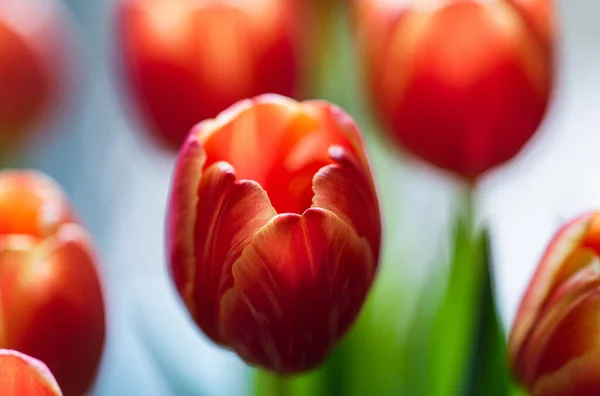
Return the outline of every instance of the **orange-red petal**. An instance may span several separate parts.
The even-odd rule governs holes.
[[[66,224],[61,227],[55,235],[46,239],[39,244],[30,237],[14,236],[4,237],[3,249],[0,253],[0,301],[4,335],[3,345],[21,351],[45,362],[54,374],[66,395],[82,394],[88,390],[96,375],[103,349],[105,334],[104,305],[101,286],[88,236],[80,226],[75,224]]]
[[[38,360],[17,351],[4,349],[0,349],[0,393],[4,396],[61,396],[62,393],[52,374],[45,364]]]
[[[40,172],[34,171],[18,171],[8,170],[0,173],[0,234],[23,234],[41,237],[54,233],[61,224],[75,221],[74,215],[70,209],[67,200],[59,186],[52,180]]]
[[[510,359],[518,379],[535,395],[590,395],[600,388],[597,365],[598,337],[600,326],[598,312],[600,312],[600,266],[598,246],[600,231],[600,213],[589,213],[577,218],[563,227],[556,235],[547,249],[522,301],[509,341]]]
[[[291,214],[279,215],[257,233],[233,266],[234,285],[224,294],[221,315],[224,334],[230,346],[248,362],[279,372],[296,372],[310,369],[322,362],[342,335],[346,332],[360,310],[374,275],[375,261],[366,240],[359,237],[350,225],[329,211],[314,208],[306,211],[303,215]]]
[[[579,247],[585,235],[590,219],[592,214],[586,214],[577,218],[563,227],[554,237],[543,256],[521,302],[509,339],[509,355],[513,362],[517,359],[521,348],[529,335],[546,301],[551,295],[553,288],[564,280],[558,276],[564,263]]]
[[[195,244],[196,252],[196,271],[192,296],[194,303],[196,322],[215,342],[223,343],[221,325],[219,321],[219,313],[222,294],[232,285],[231,268],[257,230],[269,222],[276,214],[265,191],[254,181],[244,180],[235,182],[235,175],[230,167],[225,167],[223,163],[217,163],[208,168],[206,180],[208,185],[213,180],[218,180],[216,184],[219,191],[200,190],[197,215]],[[204,211],[204,205],[210,206],[216,197],[221,197],[219,204],[212,206],[211,210]]]
[[[369,243],[376,262],[379,256],[381,239],[381,223],[376,194],[370,176],[360,165],[357,158],[341,147],[331,147],[330,154],[335,163],[321,168],[314,178],[313,185],[314,192],[313,207],[320,207],[331,211],[347,222],[356,231],[359,236],[364,236]]]
[[[204,148],[196,133],[192,133],[183,148],[177,163],[173,183],[168,219],[168,242],[172,276],[179,292],[196,322],[214,342],[223,343],[218,317],[221,295],[231,282],[231,266],[255,232],[277,214],[272,206],[266,193],[257,182],[246,180],[237,181],[235,171],[229,163],[221,161],[215,162],[203,169],[206,159]],[[202,132],[202,124],[198,127]]]
[[[600,360],[600,349],[595,349],[585,354],[572,360],[558,370],[550,374],[541,377],[531,392],[531,396],[594,396],[600,394]]]

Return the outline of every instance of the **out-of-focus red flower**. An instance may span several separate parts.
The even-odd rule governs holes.
[[[7,145],[22,141],[25,134],[32,132],[39,122],[49,117],[52,112],[57,110],[64,99],[67,89],[73,82],[68,80],[73,70],[74,43],[70,34],[70,21],[59,3],[55,0],[42,1],[38,0],[1,0],[0,5],[0,144]]]
[[[212,118],[237,101],[264,93],[275,93],[293,97],[297,92],[298,56],[296,49],[296,33],[299,26],[296,2],[285,0],[252,0],[248,1],[228,0],[122,0],[119,11],[119,41],[121,61],[126,82],[129,86],[135,103],[155,136],[172,149],[178,150],[192,127],[201,120]]]
[[[486,171],[513,158],[536,132],[546,112],[551,92],[554,67],[554,14],[551,0],[412,0],[400,1],[378,0],[357,0],[355,9],[366,63],[367,77],[375,109],[389,134],[406,149],[432,164],[472,180]]]
[[[378,261],[381,233],[378,201],[362,139],[352,119],[336,106],[320,101],[299,102],[275,95],[264,95],[237,103],[214,119],[200,123],[190,133],[179,155],[173,178],[168,217],[168,248],[172,278],[192,317],[207,336],[217,343],[232,349],[247,362],[281,373],[292,373],[310,369],[320,364],[356,318],[372,283]]]
[[[17,350],[41,360],[51,369],[65,395],[83,395],[92,384],[96,374],[104,345],[105,331],[104,303],[99,278],[95,264],[96,259],[88,234],[77,222],[61,189],[51,180],[42,174],[31,171],[5,171],[0,174],[0,347]]]
[[[0,393],[4,396],[62,396],[62,393],[51,372],[43,362],[16,351],[4,349],[0,349]]]
[[[563,227],[551,241],[524,295],[510,335],[509,344],[510,360],[517,377],[533,396],[576,396],[600,394],[600,281],[600,211],[581,216]]]

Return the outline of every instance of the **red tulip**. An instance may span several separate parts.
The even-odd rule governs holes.
[[[529,285],[521,303],[509,340],[510,359],[517,377],[534,396],[576,396],[600,394],[600,300],[600,211],[581,216],[563,227],[550,243]]]
[[[179,155],[173,179],[168,218],[168,250],[172,278],[192,317],[207,336],[217,343],[233,350],[247,362],[281,373],[292,373],[310,369],[320,364],[356,318],[372,282],[378,262],[381,228],[377,197],[361,136],[351,118],[340,109],[326,102],[316,101],[298,102],[276,95],[265,95],[237,103],[214,119],[200,123],[190,133]]]
[[[191,127],[201,120],[213,117],[237,101],[264,93],[276,93],[289,96],[295,95],[297,86],[296,17],[294,2],[286,0],[257,0],[249,1],[227,0],[123,0],[119,10],[119,46],[126,80],[132,92],[134,101],[155,137],[173,149],[179,149]]]
[[[554,24],[551,0],[493,0],[487,1],[465,0],[414,0],[396,2],[376,0],[358,0],[357,10],[368,73],[368,80],[375,108],[391,137],[409,151],[432,164],[472,180],[488,170],[513,158],[536,132],[545,114],[551,93],[553,73]]]
[[[0,174],[0,347],[14,349],[41,360],[48,366],[56,377],[65,395],[82,395],[91,385],[95,377],[103,349],[105,334],[104,306],[99,278],[95,265],[96,259],[87,233],[76,221],[67,201],[59,187],[51,180],[39,173],[28,171],[5,171]]]
[[[1,0],[0,5],[0,145],[9,145],[23,140],[23,135],[31,132],[39,122],[55,110],[65,94],[65,89],[70,83],[67,79],[71,71],[69,62],[72,48],[69,26],[69,20],[56,0],[41,1],[29,0]]]
[[[0,349],[0,393],[4,396],[61,396],[62,393],[51,372],[43,362],[13,350]]]

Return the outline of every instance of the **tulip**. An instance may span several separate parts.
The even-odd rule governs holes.
[[[51,372],[43,362],[21,353],[13,350],[0,349],[0,393],[4,396],[61,396],[62,393]]]
[[[76,220],[62,191],[54,182],[42,174],[31,171],[5,171],[0,173],[0,347],[17,350],[44,362],[52,371],[65,395],[82,395],[89,389],[96,375],[104,344],[105,332],[104,305],[94,251],[88,234]]]
[[[249,1],[227,0],[125,0],[120,3],[118,16],[120,57],[124,77],[138,111],[157,140],[174,150],[178,150],[192,127],[201,120],[212,118],[237,101],[264,93],[274,93],[290,96],[296,95],[297,79],[296,23],[297,17],[295,2],[284,0],[257,0]]]
[[[580,216],[563,227],[555,236],[549,245],[523,297],[509,338],[509,353],[511,363],[517,378],[534,396],[600,395],[600,341],[598,337],[600,330],[600,219],[600,211]]]
[[[420,0],[404,1],[358,0],[356,6],[360,40],[364,51],[368,83],[376,112],[390,137],[411,153],[435,166],[451,172],[471,181],[490,169],[508,161],[517,155],[534,134],[544,118],[551,94],[554,65],[554,24],[551,0]]]
[[[19,143],[53,112],[64,99],[72,72],[71,63],[74,52],[69,27],[69,19],[57,0],[1,0],[0,5],[0,144],[4,147]]]
[[[379,207],[368,161],[359,131],[350,117],[334,105],[321,101],[300,102],[274,95],[262,95],[236,104],[213,119],[202,122],[192,129],[179,155],[173,177],[167,225],[167,241],[172,279],[190,314],[202,331],[216,343],[233,350],[248,363],[280,373],[296,373],[318,366],[347,331],[357,316],[373,280],[378,261],[381,233]]]

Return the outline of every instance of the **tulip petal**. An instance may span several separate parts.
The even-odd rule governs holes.
[[[335,164],[321,168],[314,178],[313,187],[315,194],[313,200],[313,207],[320,207],[331,211],[347,222],[357,232],[359,236],[363,236],[368,240],[376,262],[380,252],[381,234],[381,223],[377,200],[374,189],[370,179],[358,162],[348,151],[340,147],[332,147],[330,154]]]
[[[69,208],[66,198],[57,184],[47,176],[37,171],[20,171],[7,170],[0,173],[0,234],[25,234],[40,237],[52,234],[62,224],[76,221],[74,215]]]
[[[248,244],[255,232],[266,224],[277,214],[272,206],[266,193],[258,183],[247,180],[235,181],[233,170],[227,163],[216,163],[208,168],[199,189],[199,197],[195,230],[195,244],[196,270],[191,298],[193,302],[194,319],[207,335],[217,343],[223,343],[218,318],[222,294],[233,282],[231,275],[231,267],[241,254],[244,246]]]
[[[214,342],[222,343],[217,315],[224,284],[230,282],[231,265],[240,254],[244,244],[248,242],[255,231],[264,225],[276,214],[264,190],[255,181],[236,181],[236,173],[229,163],[221,161],[210,164],[203,170],[207,159],[202,142],[211,131],[215,121],[207,121],[198,125],[186,142],[179,157],[174,177],[168,219],[168,242],[172,276],[177,289],[195,321]]]
[[[99,364],[105,336],[104,305],[101,286],[88,236],[80,225],[73,224],[62,225],[55,236],[47,238],[30,251],[22,249],[15,243],[0,252],[0,276],[4,314],[7,319],[5,325],[7,346],[16,349],[45,362],[61,384],[65,394],[83,394],[93,381]]]
[[[564,293],[562,298],[554,303],[539,316],[534,327],[521,348],[514,364],[521,381],[531,386],[539,376],[557,369],[571,358],[584,353],[589,345],[583,346],[589,339],[585,337],[564,342],[560,345],[555,345],[556,330],[566,322],[568,317],[573,317],[573,312],[578,312],[582,304],[596,293],[600,282],[596,281],[574,284],[572,289]],[[569,328],[574,329],[574,325],[581,325],[568,320]]]
[[[190,298],[195,270],[194,245],[194,228],[198,198],[197,192],[202,178],[203,167],[206,160],[206,156],[201,144],[197,140],[195,135],[191,135],[184,144],[178,158],[173,177],[168,211],[166,241],[170,264],[169,269],[175,285],[186,305],[191,308],[192,302]]]
[[[600,350],[595,349],[585,354],[572,360],[555,372],[544,376],[539,379],[531,393],[534,396],[577,396],[596,395],[600,394]]]
[[[329,211],[313,208],[306,211],[302,216],[295,214],[278,215],[255,235],[233,267],[234,285],[224,294],[221,312],[224,333],[229,345],[247,361],[283,373],[307,370],[320,363],[327,356],[334,344],[347,330],[358,314],[374,275],[375,265],[374,258],[366,241],[358,236],[351,226]]]
[[[4,349],[0,349],[0,391],[3,396],[20,396],[24,395],[37,396],[61,396],[62,392],[52,374],[44,363],[38,360],[17,351]]]
[[[517,359],[524,342],[529,335],[544,305],[556,284],[565,280],[559,277],[562,266],[579,246],[584,238],[592,215],[586,214],[572,221],[564,227],[556,234],[545,253],[527,289],[528,291],[521,302],[509,340],[509,356],[514,363]]]
[[[549,334],[546,341],[532,356],[536,357],[536,361],[532,362],[536,370],[531,380],[538,379],[532,384],[533,394],[548,395],[592,395],[598,392],[587,393],[583,391],[600,390],[600,372],[598,356],[598,334],[600,330],[600,323],[597,318],[600,310],[600,281],[596,280],[583,288],[574,301],[567,306],[563,306],[562,317],[549,328]]]

